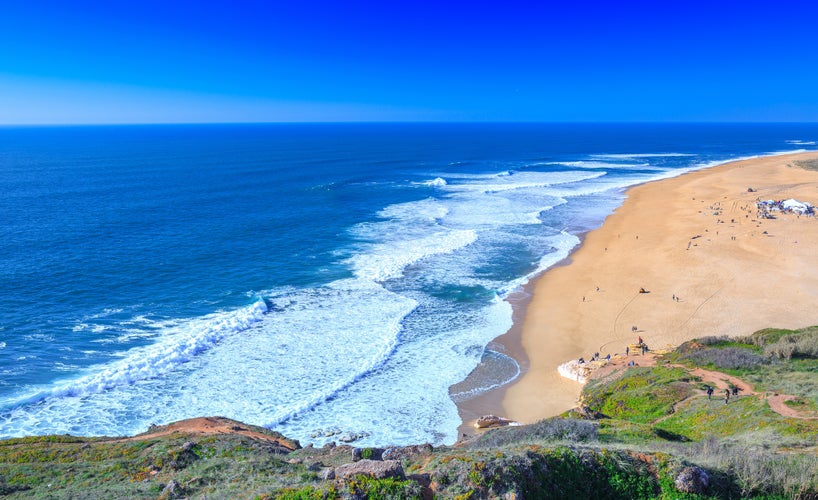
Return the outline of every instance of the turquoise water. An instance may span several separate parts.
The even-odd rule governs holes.
[[[817,147],[818,125],[784,125],[315,124],[309,125],[241,125],[0,128],[0,421],[0,437],[53,433],[117,435],[144,431],[148,425],[203,415],[222,415],[274,428],[302,441],[320,443],[347,434],[362,435],[361,444],[451,443],[459,421],[448,387],[462,380],[486,354],[485,346],[511,325],[511,308],[505,299],[534,275],[566,256],[582,232],[597,226],[622,200],[625,187],[734,159]],[[510,380],[517,372],[507,367],[454,398],[460,400]]]

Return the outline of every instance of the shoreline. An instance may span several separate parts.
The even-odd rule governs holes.
[[[570,255],[524,285],[521,299],[512,300],[514,326],[491,343],[499,344],[520,363],[521,374],[510,383],[457,404],[462,421],[458,435],[474,433],[473,422],[478,414],[497,414],[526,424],[559,414],[574,407],[583,385],[560,376],[555,369],[560,363],[583,356],[624,354],[625,346],[641,336],[651,347],[660,348],[705,335],[743,335],[767,327],[794,328],[818,324],[818,312],[812,312],[818,299],[818,270],[813,270],[810,249],[818,249],[818,218],[784,215],[772,220],[756,218],[755,199],[796,199],[818,205],[818,171],[792,166],[794,161],[818,160],[818,151],[737,160],[629,187],[624,202],[596,229],[584,234]],[[638,293],[643,286],[649,293]]]
[[[502,403],[507,389],[515,384],[529,371],[530,363],[527,353],[522,344],[523,322],[527,311],[533,299],[537,281],[552,269],[570,265],[573,253],[582,246],[588,231],[578,234],[579,242],[569,255],[555,263],[547,269],[543,270],[522,286],[520,290],[512,294],[508,300],[512,307],[512,325],[508,331],[492,340],[485,348],[494,350],[498,345],[502,352],[512,357],[520,368],[520,373],[515,379],[498,387],[481,393],[469,399],[456,403],[461,422],[458,428],[458,436],[464,437],[475,433],[474,422],[480,417],[486,415],[505,415]],[[475,370],[461,382],[450,387],[450,395],[453,389],[461,384],[467,385]],[[564,380],[560,377],[560,383]]]

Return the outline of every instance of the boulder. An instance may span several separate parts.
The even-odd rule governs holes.
[[[373,460],[382,460],[382,456],[384,451],[382,448],[373,448],[354,448],[352,453],[353,461],[357,461],[367,458]]]
[[[381,479],[389,477],[395,477],[403,480],[405,476],[400,462],[393,460],[378,461],[366,459],[363,459],[357,462],[348,463],[335,468],[334,472],[336,479],[344,479],[358,475],[365,475],[377,479]]]
[[[163,489],[160,494],[159,499],[166,500],[178,498],[183,495],[182,489],[178,482],[172,479]]]
[[[331,467],[322,468],[318,475],[320,479],[325,480],[331,480],[335,479],[335,469]]]
[[[421,455],[428,455],[433,451],[433,447],[429,443],[421,445],[413,445],[402,447],[395,447],[384,450],[381,457],[382,460],[399,460],[409,459]]]
[[[485,415],[477,419],[474,426],[479,429],[504,426],[508,425],[514,421],[493,415]]]
[[[702,494],[706,491],[709,484],[709,474],[702,468],[695,466],[689,466],[683,468],[677,475],[675,479],[675,485],[677,490],[685,493]]]
[[[588,420],[598,420],[606,417],[605,415],[596,411],[585,405],[581,405],[573,409],[573,412],[580,418]]]

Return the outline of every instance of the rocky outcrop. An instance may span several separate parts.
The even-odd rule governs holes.
[[[335,468],[334,473],[336,479],[344,479],[358,475],[363,475],[377,479],[392,477],[400,479],[405,479],[405,475],[400,461],[391,460],[377,461],[375,460],[363,459],[357,462],[348,463]]]
[[[605,415],[592,409],[588,406],[584,405],[581,405],[572,409],[573,416],[586,420],[598,420],[603,418],[607,418]]]
[[[476,428],[481,429],[497,427],[505,426],[514,423],[514,421],[497,416],[493,415],[485,415],[477,419],[474,425]]]
[[[184,495],[182,488],[177,481],[171,480],[163,489],[159,497],[160,500],[168,500],[172,499],[179,498]]]
[[[383,460],[382,456],[384,451],[382,448],[374,448],[371,447],[367,448],[354,448],[352,456],[353,461],[358,461],[364,459],[379,460]]]
[[[677,475],[675,479],[675,486],[677,490],[684,493],[703,494],[707,490],[710,480],[709,474],[702,468],[694,466],[689,466],[683,468]]]
[[[398,460],[400,461],[410,459],[422,455],[427,455],[433,452],[434,448],[429,444],[425,444],[421,445],[414,445],[399,447],[387,448],[382,454],[382,460]]]

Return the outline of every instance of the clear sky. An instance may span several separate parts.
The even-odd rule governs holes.
[[[314,121],[818,121],[818,1],[674,1],[495,1],[255,1],[111,0],[81,1],[0,0],[0,124]]]

